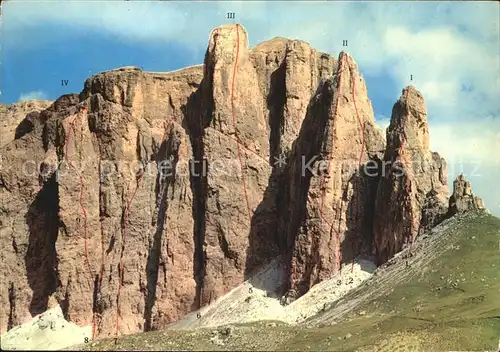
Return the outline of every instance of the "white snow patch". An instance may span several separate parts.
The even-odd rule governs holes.
[[[91,325],[80,327],[65,320],[59,305],[36,316],[28,322],[15,327],[4,334],[0,336],[2,350],[56,350],[79,344],[84,343],[86,337],[90,342],[92,333],[92,329]]]
[[[284,270],[278,259],[273,261],[253,277],[217,300],[195,312],[191,313],[181,320],[170,325],[170,329],[188,329],[202,327],[215,327],[228,324],[245,323],[266,320],[276,320],[285,322],[289,324],[298,324],[318,313],[372,276],[376,266],[373,262],[359,259],[354,263],[345,264],[338,274],[312,287],[305,295],[288,305],[282,306],[279,298],[274,293],[282,285]]]

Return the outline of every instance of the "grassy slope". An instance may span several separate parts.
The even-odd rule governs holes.
[[[440,254],[407,269],[402,262],[398,265],[406,271],[404,275],[397,272],[391,277],[364,287],[350,295],[350,301],[360,298],[357,306],[341,315],[332,315],[333,309],[307,323],[310,327],[303,326],[297,327],[266,323],[237,326],[229,338],[214,333],[225,342],[223,346],[214,343],[209,339],[214,335],[213,330],[179,331],[168,330],[125,336],[117,340],[117,344],[112,340],[103,340],[88,344],[83,348],[96,350],[105,349],[202,349],[217,350],[252,349],[256,350],[277,349],[281,350],[386,351],[453,350],[496,350],[500,336],[500,219],[487,215],[476,217],[468,217],[459,221],[452,220],[453,225],[444,230],[445,238],[433,248],[429,247],[422,249]]]
[[[341,340],[341,350],[379,350],[386,351],[402,350],[496,350],[500,336],[500,219],[490,216],[482,216],[464,220],[457,226],[448,230],[454,234],[445,243],[445,251],[425,266],[418,268],[418,273],[407,280],[400,282],[386,295],[366,301],[348,316],[343,317],[343,323],[318,329],[315,338],[322,334],[325,338],[314,345],[318,349],[327,349],[332,336],[344,336],[350,333],[353,337]],[[288,342],[296,347],[301,348],[312,340],[298,337]]]

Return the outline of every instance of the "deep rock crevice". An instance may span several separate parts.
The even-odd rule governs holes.
[[[39,314],[47,310],[49,297],[55,292],[59,284],[58,261],[58,255],[56,249],[56,242],[58,237],[59,227],[59,203],[58,186],[55,173],[51,178],[45,183],[31,204],[26,215],[26,220],[29,230],[28,246],[25,257],[26,273],[29,285],[33,292],[29,310],[32,316]]]
[[[149,245],[149,252],[147,260],[146,271],[147,285],[146,283],[147,293],[145,296],[144,325],[144,331],[149,331],[156,328],[155,323],[152,318],[152,313],[156,298],[160,263],[164,262],[165,258],[161,258],[162,254],[162,237],[169,234],[164,234],[166,222],[166,216],[169,204],[168,194],[170,188],[175,188],[176,172],[177,164],[179,161],[179,150],[180,142],[173,125],[167,126],[170,130],[167,134],[167,138],[160,147],[157,158],[158,164],[157,168],[161,171],[157,173],[156,188],[156,195],[158,212],[156,223],[156,230],[152,239]],[[165,167],[161,166],[166,163]]]

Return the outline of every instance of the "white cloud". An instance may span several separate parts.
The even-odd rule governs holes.
[[[192,50],[193,54],[198,54],[205,49],[209,34],[212,28],[223,23],[229,23],[226,19],[226,12],[233,11],[240,11],[237,18],[246,11],[250,14],[247,18],[258,18],[266,4],[256,3],[232,3],[149,1],[137,1],[109,0],[105,1],[93,0],[87,1],[73,0],[37,2],[37,6],[33,6],[33,2],[14,0],[5,4],[3,29],[17,46],[30,47],[47,44],[42,42],[30,40],[30,33],[34,28],[41,27],[48,23],[53,24],[61,24],[81,29],[83,35],[94,35],[98,33],[104,36],[113,36],[128,43],[154,43],[179,42],[187,48]],[[50,41],[54,39],[48,37],[43,40]]]
[[[430,118],[457,120],[481,119],[489,116],[491,112],[496,110],[499,118],[497,98],[500,94],[500,86],[497,79],[499,54],[494,43],[486,44],[479,44],[477,40],[467,39],[457,32],[449,28],[439,28],[423,30],[417,33],[410,33],[408,29],[398,28],[390,28],[386,33],[386,46],[390,55],[394,56],[396,63],[391,71],[394,78],[400,85],[404,85],[408,80],[408,72],[412,72],[414,79],[413,84],[421,90],[427,102]],[[404,57],[411,58],[411,61],[398,59]],[[472,89],[463,89],[464,85]]]
[[[40,91],[33,91],[26,93],[22,93],[18,99],[18,101],[37,100],[47,100],[47,96],[44,92]]]
[[[187,6],[181,6],[176,3],[148,2],[136,1],[66,1],[51,1],[41,2],[34,6],[32,2],[13,1],[5,4],[4,15],[4,29],[11,38],[24,39],[16,41],[16,45],[23,45],[27,47],[46,44],[31,41],[28,33],[34,28],[43,26],[47,23],[56,24],[62,24],[81,29],[83,33],[94,30],[104,36],[111,34],[118,39],[135,42],[160,42],[170,40],[176,40],[190,42],[199,46],[204,38],[195,38],[188,27],[192,24],[187,21]],[[94,31],[88,35],[95,35]],[[51,37],[44,40],[50,41]]]
[[[500,119],[486,118],[481,120],[468,122],[456,123],[431,123],[429,128],[431,139],[431,149],[436,150],[450,162],[454,160],[480,161],[492,165],[500,163],[500,156],[498,152],[500,149]]]
[[[382,128],[385,131],[388,127],[390,123],[390,116],[381,115],[380,113],[380,115],[376,115],[375,118],[376,121],[378,126]]]
[[[429,128],[431,139],[431,149],[436,150],[447,160],[449,189],[452,189],[453,181],[458,174],[464,174],[473,186],[473,191],[483,199],[486,205],[495,215],[500,216],[500,186],[497,180],[500,173],[500,156],[498,152],[500,148],[500,120],[489,118],[473,122],[453,123],[431,123]]]

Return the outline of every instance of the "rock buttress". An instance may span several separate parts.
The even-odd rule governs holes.
[[[199,172],[192,176],[193,182],[199,184],[199,193],[195,195],[200,208],[196,213],[197,223],[196,236],[199,242],[197,250],[198,262],[195,268],[198,288],[197,299],[198,306],[202,306],[219,297],[242,281],[246,262],[246,251],[254,213],[263,195],[269,174],[267,124],[262,108],[263,96],[258,84],[259,78],[249,57],[248,44],[246,31],[240,25],[229,25],[216,28],[211,34],[205,59],[204,76],[200,91],[202,106],[199,116],[190,114],[191,131],[196,131],[193,145],[198,146],[195,161],[199,166]]]
[[[0,323],[0,329],[2,333],[8,328],[25,322],[35,315],[44,312],[49,306],[49,297],[58,289],[60,272],[56,244],[58,238],[60,225],[58,216],[59,208],[59,193],[57,181],[58,158],[56,148],[49,144],[49,131],[43,122],[54,116],[66,117],[75,112],[74,106],[78,100],[77,95],[64,95],[46,109],[33,114],[32,104],[16,104],[16,108],[25,107],[26,119],[18,118],[19,125],[14,129],[19,131],[19,126],[25,126],[24,121],[29,120],[29,128],[17,135],[15,140],[8,141],[1,149],[2,164],[0,171],[0,239],[2,247],[0,265],[0,288],[0,303],[4,308]],[[16,111],[21,117],[23,112]]]
[[[201,92],[203,103],[203,133],[196,145],[203,145],[203,156],[207,164],[208,173],[201,186],[204,216],[200,230],[204,245],[202,253],[203,263],[198,280],[200,288],[199,304],[203,305],[220,296],[244,279],[251,277],[252,272],[262,264],[285,252],[285,238],[278,228],[280,215],[288,205],[282,198],[285,179],[282,166],[276,166],[276,160],[280,155],[287,159],[305,117],[307,106],[322,77],[332,74],[335,60],[328,55],[316,52],[306,42],[276,38],[248,50],[245,30],[239,25],[217,27],[211,34],[205,60],[205,74]]]
[[[193,235],[192,194],[189,172],[189,161],[192,155],[190,139],[184,127],[185,107],[191,94],[198,88],[202,77],[202,67],[196,66],[168,74],[154,74],[133,70],[116,70],[95,76],[88,80],[80,97],[89,105],[88,120],[92,131],[95,148],[98,152],[99,181],[94,192],[99,197],[98,222],[99,226],[94,229],[95,238],[92,244],[94,271],[100,273],[95,278],[93,288],[95,323],[100,335],[111,335],[156,329],[178,319],[193,309],[196,285],[191,270],[185,270],[193,267],[194,239]]]
[[[393,107],[391,121],[386,133],[387,145],[376,200],[374,231],[374,250],[379,263],[383,263],[403,248],[404,244],[411,245],[417,235],[429,228],[442,221],[447,212],[447,169],[445,160],[436,153],[432,153],[429,149],[429,138],[426,111],[423,97],[414,87],[410,86],[403,90],[402,95]]]
[[[114,335],[118,313],[118,333],[136,332],[162,326],[181,317],[193,309],[196,286],[192,272],[194,248],[191,186],[187,166],[192,154],[189,137],[182,126],[187,98],[197,89],[202,77],[202,67],[198,66],[168,74],[151,74],[129,69],[106,72],[88,79],[81,95],[61,97],[50,109],[41,112],[32,130],[2,148],[2,156],[11,166],[0,171],[2,204],[1,223],[3,256],[1,272],[7,280],[0,294],[1,302],[16,309],[2,320],[2,330],[9,325],[16,325],[45,310],[50,296],[56,297],[66,318],[81,325],[94,323],[96,336]],[[157,172],[159,167],[165,169],[161,175]],[[9,303],[14,296],[15,304]]]
[[[364,164],[381,157],[383,147],[383,137],[375,126],[372,109],[366,93],[366,87],[354,61],[346,53],[341,53],[333,75],[323,79],[314,97],[308,106],[306,118],[302,124],[300,134],[294,144],[286,174],[288,178],[284,198],[289,207],[283,214],[282,228],[286,234],[287,248],[287,265],[288,289],[301,296],[313,285],[329,277],[338,271],[342,263],[352,261],[354,257],[370,250],[372,211],[373,205],[370,200],[376,189],[376,182],[364,172]],[[377,180],[377,174],[372,177]]]

